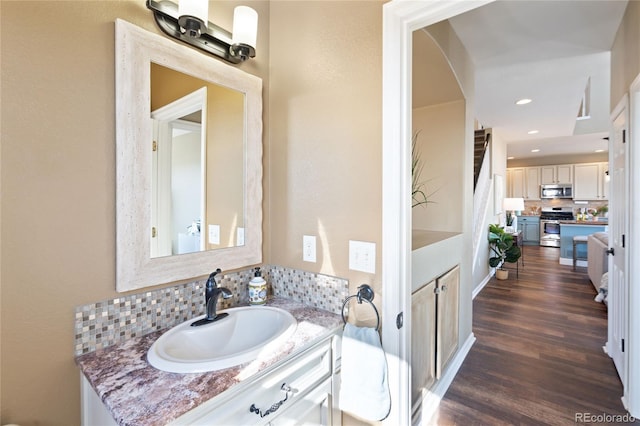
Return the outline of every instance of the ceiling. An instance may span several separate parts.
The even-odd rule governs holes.
[[[516,158],[545,157],[563,154],[587,154],[599,149],[606,150],[609,118],[610,50],[627,4],[627,0],[519,1],[508,0],[494,2],[451,19],[450,23],[469,53],[476,67],[476,118],[485,127],[494,128],[507,143],[507,156]],[[590,87],[590,119],[576,120],[583,96],[588,83]],[[514,103],[521,98],[531,98],[532,102],[521,107]],[[536,129],[538,134],[527,134]],[[532,148],[540,151],[532,154]]]

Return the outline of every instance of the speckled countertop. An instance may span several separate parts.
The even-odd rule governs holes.
[[[75,362],[119,425],[165,425],[188,411],[209,400],[245,379],[268,368],[312,342],[327,336],[343,325],[340,315],[285,299],[271,299],[267,304],[289,311],[298,321],[297,329],[291,338],[278,350],[260,357],[252,362],[226,369],[207,373],[187,374],[170,373],[158,370],[148,364],[146,357],[147,351],[156,339],[167,330],[162,330],[77,357]]]

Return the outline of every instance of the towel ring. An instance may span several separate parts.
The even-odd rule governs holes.
[[[356,298],[358,303],[361,304],[363,300],[369,303],[375,312],[377,320],[376,330],[378,330],[380,326],[380,317],[378,311],[376,307],[372,302],[374,298],[374,292],[370,286],[365,284],[359,286],[357,294],[353,295],[347,297],[344,302],[342,308],[341,313],[343,321],[346,325],[347,321],[344,315],[344,311],[348,303],[352,298]]]

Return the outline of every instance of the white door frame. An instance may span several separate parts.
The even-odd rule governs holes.
[[[415,1],[393,0],[383,5],[383,176],[382,291],[384,296],[382,338],[387,358],[392,403],[390,413],[385,423],[407,425],[411,424],[411,218],[411,139],[412,35],[414,31],[450,18],[489,3],[494,0],[465,0]],[[405,326],[396,326],[402,320]]]
[[[151,237],[151,257],[172,255],[172,232],[166,231],[172,229],[171,206],[171,161],[172,123],[189,114],[201,111],[200,133],[201,137],[201,192],[200,196],[201,216],[201,230],[206,229],[206,181],[207,130],[207,87],[203,87],[151,112],[151,118],[154,122],[154,138],[161,149],[155,151],[152,161],[152,174],[157,186],[156,191],[152,191],[152,226],[160,230],[157,237]],[[200,251],[204,250],[206,238],[202,237],[200,243]]]
[[[629,101],[629,136],[628,159],[629,187],[627,205],[627,216],[629,223],[629,233],[627,253],[627,279],[629,284],[628,295],[628,336],[638,336],[640,324],[640,289],[637,284],[640,279],[640,206],[640,173],[638,169],[640,165],[640,75],[638,75],[630,86]],[[640,339],[629,338],[627,346],[628,351],[627,378],[627,385],[624,390],[624,401],[629,412],[636,418],[640,418]]]

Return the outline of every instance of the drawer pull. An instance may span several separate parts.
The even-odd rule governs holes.
[[[255,406],[253,403],[250,408],[250,412],[258,415],[263,418],[272,413],[276,411],[287,401],[289,396],[293,393],[292,388],[284,383],[281,385],[281,390],[285,392],[285,398],[273,404],[270,408],[263,412],[263,411]]]

